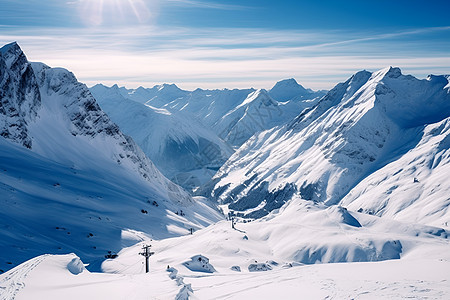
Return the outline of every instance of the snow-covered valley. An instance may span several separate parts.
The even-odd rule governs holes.
[[[103,110],[118,124],[122,131],[131,136],[145,153],[168,178],[190,191],[194,191],[208,182],[215,173],[235,151],[241,145],[256,133],[289,122],[306,108],[312,107],[325,92],[305,89],[293,79],[279,81],[271,90],[238,89],[232,90],[205,90],[197,89],[191,92],[182,90],[173,84],[164,84],[149,88],[127,89],[116,85],[109,87],[99,84],[94,86],[90,90]]]
[[[205,90],[185,91],[168,84],[147,88],[130,89],[97,85],[89,89],[67,70],[29,62],[19,46],[14,43],[0,48],[0,206],[0,299],[275,299],[447,299],[450,295],[450,187],[449,174],[450,85],[448,76],[433,76],[420,80],[391,67],[376,72],[360,71],[328,92],[305,89],[293,79],[279,81],[271,90]],[[145,273],[145,245],[150,245],[149,273]]]

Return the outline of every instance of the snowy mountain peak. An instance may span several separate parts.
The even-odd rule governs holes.
[[[279,101],[286,101],[291,99],[295,97],[303,97],[307,96],[313,92],[304,88],[304,87],[297,83],[296,79],[290,78],[292,79],[287,79],[277,82],[274,86],[268,93],[275,99]]]
[[[74,74],[64,68],[53,68],[41,63],[29,63],[19,46],[15,43],[2,48],[0,59],[0,87],[2,104],[0,108],[0,135],[9,140],[22,145],[45,157],[60,163],[92,168],[103,160],[107,161],[123,168],[154,184],[166,197],[180,203],[190,203],[192,200],[186,192],[163,176],[130,137],[124,135],[119,129],[100,108],[86,85],[78,82]]]
[[[420,80],[410,75],[403,75],[398,67],[389,67],[373,73],[364,88],[364,92],[368,95],[359,98],[369,101],[374,101],[373,105],[377,107],[396,124],[402,128],[411,128],[426,124],[434,123],[442,120],[450,115],[450,88],[448,79],[444,76],[428,76],[428,78]]]
[[[373,73],[373,78],[380,77],[397,78],[403,75],[400,68],[391,66],[386,68],[385,68]]]
[[[316,97],[323,96],[325,92],[321,91],[315,92],[310,89],[306,89],[301,85],[294,79],[290,77],[290,79],[281,80],[275,84],[273,88],[269,92],[271,97],[278,101],[287,101],[293,99],[312,99]]]
[[[364,81],[365,82],[369,79],[372,74],[372,73],[366,70],[361,70],[351,76],[350,79],[345,82],[360,82]]]
[[[25,55],[24,54],[19,46],[16,42],[15,42],[8,44],[0,48],[0,53],[3,57],[8,68],[11,68],[13,64],[17,63],[18,64],[23,64],[26,59]]]
[[[271,90],[272,91],[274,91],[278,89],[288,89],[286,88],[292,89],[296,89],[300,91],[306,91],[306,89],[301,85],[293,78],[288,78],[290,79],[285,79],[277,82]]]
[[[326,111],[342,102],[344,102],[351,98],[358,90],[368,82],[372,75],[369,71],[363,70],[354,74],[346,81],[342,83],[339,83],[324,96],[319,101],[315,106],[305,110],[294,119],[288,127],[289,129],[293,129],[297,131],[301,130],[307,126]]]
[[[0,53],[3,54],[7,52],[11,49],[12,49],[16,48],[15,49],[19,48],[20,50],[20,48],[17,43],[17,42],[13,41],[15,42],[12,42],[1,47],[0,48]]]
[[[169,84],[163,83],[165,84],[157,85],[156,87],[158,91],[162,91],[164,90],[166,92],[178,92],[183,91],[175,84]]]
[[[0,97],[1,101],[0,110],[0,135],[9,140],[20,144],[28,148],[32,148],[32,141],[28,131],[28,123],[33,121],[41,104],[41,98],[33,71],[24,54],[16,42],[5,46],[0,49]]]
[[[355,74],[345,82],[337,85],[313,107],[305,110],[288,126],[265,131],[256,136],[243,145],[218,172],[213,179],[214,186],[210,195],[240,215],[252,218],[262,216],[271,210],[281,207],[283,203],[297,194],[303,199],[324,203],[328,205],[338,204],[343,197],[368,174],[384,167],[387,162],[401,158],[403,154],[414,148],[420,140],[424,126],[447,120],[450,116],[450,86],[445,76],[436,76],[421,80],[409,75],[402,75],[400,69],[391,67],[373,73],[362,71]]]
[[[253,105],[255,104],[268,106],[271,105],[277,105],[277,102],[273,100],[271,96],[269,94],[265,89],[259,89],[249,94],[247,97],[237,108],[238,109],[241,107],[251,104]]]

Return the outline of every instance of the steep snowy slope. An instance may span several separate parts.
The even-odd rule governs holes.
[[[108,249],[117,251],[121,245],[121,231],[132,230],[141,230],[157,237],[163,237],[187,233],[189,228],[203,226],[210,223],[204,214],[217,218],[213,210],[201,203],[197,203],[182,189],[163,176],[130,138],[121,133],[119,129],[98,106],[86,86],[78,82],[73,74],[63,69],[51,68],[39,63],[30,64],[18,45],[14,43],[0,49],[0,72],[1,98],[0,121],[2,134],[0,151],[1,183],[0,198],[2,202],[0,237],[2,245],[0,269],[5,270],[24,260],[39,254],[75,251],[89,261],[102,258]],[[186,217],[172,216],[180,208],[186,211]],[[191,210],[197,210],[195,214],[187,215]]]
[[[188,195],[181,189],[165,178],[145,156],[133,141],[128,137],[122,134],[118,128],[99,107],[85,85],[78,82],[73,74],[62,68],[52,68],[40,63],[30,64],[17,43],[4,46],[0,51],[1,55],[2,93],[1,128],[3,137],[9,140],[23,145],[35,152],[43,156],[62,163],[92,167],[98,157],[105,157],[140,173],[142,177],[152,181],[158,188],[172,193],[182,201],[191,201]]]
[[[322,202],[328,205],[339,203],[356,185],[373,173],[373,182],[379,183],[388,179],[390,172],[385,168],[393,167],[392,163],[398,160],[397,169],[402,170],[401,163],[414,161],[422,166],[423,182],[414,186],[421,196],[417,197],[389,198],[386,194],[372,195],[369,191],[377,191],[362,184],[355,199],[367,191],[366,202],[356,202],[364,209],[374,208],[371,213],[385,214],[395,217],[400,211],[409,206],[417,213],[416,221],[442,225],[440,220],[449,217],[448,212],[438,212],[439,208],[447,208],[448,200],[444,194],[450,194],[450,183],[442,177],[446,171],[448,144],[436,142],[447,139],[448,131],[444,130],[450,111],[450,97],[448,79],[443,76],[431,76],[424,80],[402,75],[398,68],[388,68],[371,74],[364,71],[356,74],[346,82],[338,85],[319,101],[316,106],[303,112],[289,125],[264,132],[254,137],[240,148],[218,172],[209,187],[212,195],[231,210],[248,217],[260,217],[281,206],[294,195],[298,194],[304,199]],[[388,189],[403,182],[414,182],[414,171],[397,172],[395,183],[390,178]],[[433,191],[443,193],[437,199],[431,199],[434,184],[440,186]],[[433,160],[440,161],[441,168],[433,168]],[[428,178],[440,179],[438,183],[426,182]],[[402,203],[387,205],[390,199]],[[441,204],[424,205],[435,200]],[[431,139],[429,132],[440,137]],[[368,199],[375,199],[377,204],[371,204]],[[350,197],[344,203],[352,202]],[[419,206],[422,211],[418,215]]]
[[[411,222],[421,222],[437,226],[450,226],[449,214],[450,196],[448,173],[450,175],[450,117],[441,121],[427,126],[418,132],[420,140],[415,147],[399,158],[373,173],[364,179],[343,198],[341,204],[350,209]]]
[[[126,99],[122,96],[118,87],[107,88],[99,85],[91,89],[94,96],[102,108],[120,128],[123,132],[131,136],[162,173],[170,179],[188,189],[193,189],[208,181],[232,153],[232,149],[214,133],[206,127],[198,123],[193,119],[188,120],[166,110],[156,108]]]
[[[217,132],[221,132],[224,140],[234,146],[240,146],[256,133],[276,126],[285,124],[290,121],[306,108],[313,106],[317,102],[318,98],[312,99],[305,101],[293,101],[279,102],[273,99],[266,90],[258,90],[249,94],[245,100],[218,120],[214,126]]]
[[[157,239],[187,234],[190,228],[199,229],[221,219],[221,216],[208,206],[206,201],[198,199],[195,203],[176,203],[163,191],[159,190],[123,166],[118,166],[114,161],[102,160],[99,156],[93,168],[70,166],[55,162],[5,140],[0,139],[0,204],[2,208],[0,212],[0,269],[4,271],[34,256],[46,253],[66,253],[75,252],[87,263],[94,264],[94,269],[98,269],[98,264],[109,251],[116,252],[126,245],[130,245],[150,236]],[[182,210],[184,216],[179,215]]]

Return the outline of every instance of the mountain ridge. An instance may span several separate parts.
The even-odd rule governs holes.
[[[251,212],[250,216],[260,216],[283,204],[296,194],[307,200],[336,204],[365,177],[400,157],[418,144],[421,139],[421,126],[425,126],[427,121],[439,122],[450,115],[448,83],[442,80],[446,76],[440,76],[429,79],[419,80],[409,76],[402,75],[399,68],[387,68],[371,74],[364,71],[357,73],[344,83],[336,86],[311,109],[307,109],[289,124],[281,128],[272,129],[255,136],[242,146],[218,172],[205,190],[223,204],[227,204],[241,215]],[[387,88],[401,92],[412,83],[427,92],[419,95],[420,99],[408,95],[398,100],[386,96],[379,91]],[[430,104],[431,108],[421,110],[419,105],[415,107],[419,119],[426,123],[417,123],[405,124],[397,121],[409,115],[408,103],[418,101]],[[392,115],[389,105],[406,107],[396,116]],[[267,200],[266,208],[257,206],[262,202],[258,198]],[[429,120],[419,118],[425,115],[430,116]]]

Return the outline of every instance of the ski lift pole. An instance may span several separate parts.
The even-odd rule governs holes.
[[[151,246],[152,245],[146,245],[141,248],[145,251],[138,253],[141,255],[145,257],[146,267],[146,273],[150,272],[149,271],[149,257],[155,253],[149,250]]]

